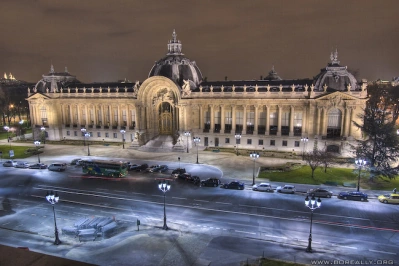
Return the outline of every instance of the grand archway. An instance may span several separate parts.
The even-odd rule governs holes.
[[[170,103],[166,102],[162,102],[159,106],[159,134],[162,135],[171,135],[173,132],[173,118],[172,107]]]

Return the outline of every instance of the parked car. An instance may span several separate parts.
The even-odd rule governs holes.
[[[8,160],[4,162],[3,165],[5,167],[15,167],[17,165],[17,161]]]
[[[255,191],[259,191],[274,192],[273,188],[272,187],[269,183],[261,183],[258,185],[253,185],[252,189]]]
[[[158,165],[160,166],[154,169],[153,168],[153,172],[158,172],[162,173],[167,171],[169,169],[167,165]]]
[[[58,172],[65,171],[67,169],[67,165],[64,163],[53,163],[48,166],[48,170],[53,171],[60,171]]]
[[[146,172],[154,172],[158,167],[159,169],[160,165],[153,165],[149,167],[146,169]]]
[[[368,199],[368,195],[362,192],[354,191],[350,191],[348,192],[341,192],[338,194],[338,198],[346,200],[355,200],[366,201]]]
[[[133,164],[129,165],[129,170],[135,170],[141,165],[137,164]]]
[[[172,172],[172,176],[177,177],[178,177],[179,173],[180,174],[186,173],[186,169],[184,168],[176,168],[178,169],[174,169]]]
[[[73,165],[78,165],[78,161],[82,159],[80,158],[76,158],[72,160],[70,164]]]
[[[141,172],[139,171],[144,171],[148,168],[148,164],[142,164],[134,170],[137,170],[135,171]]]
[[[383,203],[394,203],[399,204],[399,194],[385,194],[387,195],[382,195],[378,196],[378,200]]]
[[[200,182],[201,186],[208,187],[218,187],[220,184],[221,183],[219,179],[217,178],[209,178],[205,180],[203,180]]]
[[[227,189],[234,189],[243,190],[245,187],[244,183],[237,181],[233,181],[231,182],[226,184],[222,184],[221,187]]]
[[[29,168],[29,166],[30,166],[28,162],[18,162],[15,166],[15,168]]]
[[[307,193],[309,196],[322,197],[331,198],[333,194],[333,192],[322,188],[317,188],[313,189],[309,189],[307,192]]]
[[[276,192],[282,193],[286,193],[293,194],[297,191],[296,190],[295,186],[291,185],[285,185],[283,186],[279,186],[276,188]]]
[[[36,164],[31,164],[29,167],[29,169],[46,169],[48,166],[46,164],[40,163],[34,163]]]
[[[187,173],[184,173],[180,174],[176,177],[181,180],[185,180],[186,182],[186,180],[191,178],[191,174]]]

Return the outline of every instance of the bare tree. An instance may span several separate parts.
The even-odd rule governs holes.
[[[304,159],[311,169],[312,173],[311,176],[313,180],[314,178],[314,172],[322,163],[321,157],[321,153],[318,149],[317,142],[317,138],[314,143],[314,147],[313,150],[304,154]]]
[[[336,155],[327,151],[327,148],[322,149],[324,150],[319,151],[320,159],[322,167],[323,166],[325,174],[327,172],[327,168],[331,166],[334,162],[335,164]]]

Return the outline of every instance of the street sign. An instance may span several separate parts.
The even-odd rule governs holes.
[[[9,150],[9,157],[11,157],[9,158],[14,157],[14,151],[13,150]]]

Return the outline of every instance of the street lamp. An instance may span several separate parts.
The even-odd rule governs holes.
[[[241,134],[235,134],[236,144],[236,154],[238,157],[238,145],[240,141],[241,137]]]
[[[304,157],[306,146],[306,145],[309,139],[307,138],[309,137],[303,137],[302,136],[301,141],[303,144],[302,161],[303,159],[304,161]]]
[[[46,135],[45,129],[46,130],[44,126],[43,125],[40,129],[42,133],[43,138],[43,142],[45,145]]]
[[[368,162],[364,159],[359,159],[361,158],[357,159],[356,158],[355,162],[359,169],[358,175],[358,179],[357,190],[359,193],[360,185],[360,176],[362,167],[366,165],[367,163]]]
[[[88,140],[90,136],[90,133],[85,133],[84,138],[85,138],[85,142],[87,137]],[[90,156],[90,152],[89,143],[87,144],[88,150],[88,156]]]
[[[55,231],[55,240],[54,244],[57,245],[61,244],[61,242],[58,235],[58,231],[56,222],[55,209],[54,207],[57,202],[58,204],[59,198],[59,197],[57,193],[54,194],[53,191],[49,191],[51,192],[47,192],[46,199],[52,206],[53,208],[54,219]]]
[[[256,159],[258,159],[260,155],[254,151],[255,152],[251,152],[250,154],[250,158],[252,158],[254,162],[253,171],[253,184],[251,185],[255,185],[255,169]]]
[[[197,147],[197,159],[196,163],[198,164],[199,163],[198,158],[198,148],[200,141],[200,137],[194,137],[193,140],[195,144]]]
[[[164,196],[164,223],[163,228],[164,230],[168,230],[168,228],[166,222],[166,211],[165,196],[167,191],[169,191],[171,186],[169,182],[166,183],[165,180],[161,182],[159,182],[158,186],[161,191],[163,192]]]
[[[188,131],[189,132],[184,132],[184,134],[187,138],[187,153],[189,153],[189,144],[188,140],[191,135],[192,134]]]
[[[85,128],[81,128],[82,135],[84,139],[84,146],[86,146],[86,141],[85,137],[86,129]]]
[[[126,131],[122,129],[121,131],[120,129],[120,133],[122,134],[123,148],[124,150],[125,146],[124,143],[125,145],[125,135]]]
[[[41,143],[39,142],[41,141],[35,141],[34,144],[36,146],[38,154],[38,163],[40,163],[39,147]]]
[[[306,249],[306,252],[312,252],[311,244],[312,240],[312,229],[313,211],[316,209],[321,207],[321,203],[320,196],[316,202],[314,195],[309,202],[309,198],[308,195],[305,199],[305,206],[309,208],[311,211],[311,219],[310,228],[310,232],[308,240],[308,245]]]

